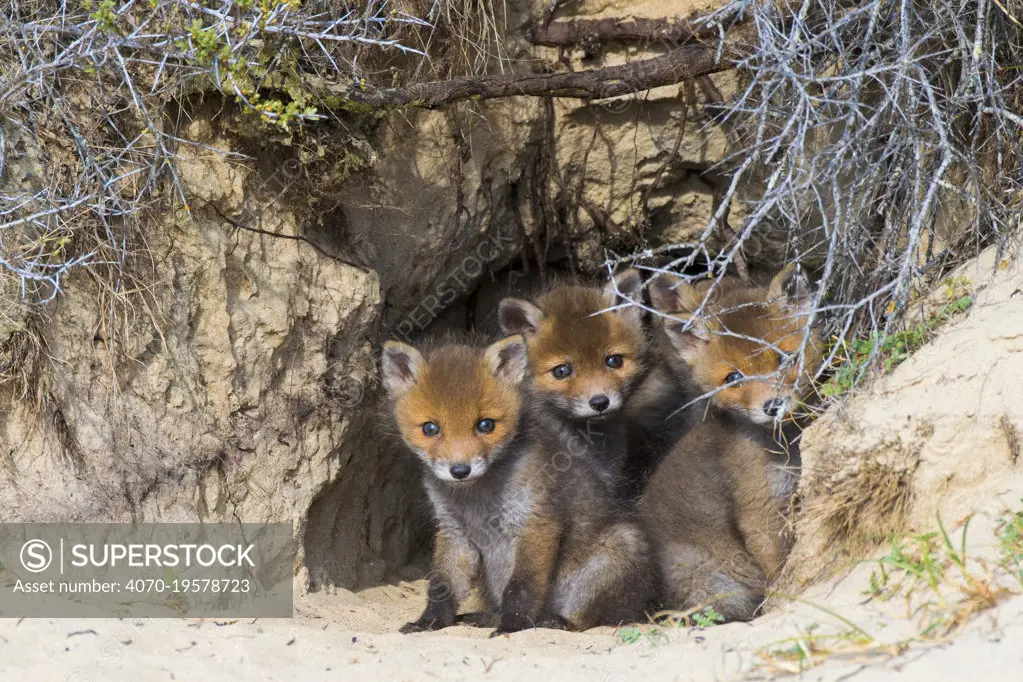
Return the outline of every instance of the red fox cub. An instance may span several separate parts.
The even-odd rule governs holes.
[[[784,513],[797,480],[799,465],[798,447],[785,447],[775,439],[772,424],[790,415],[803,392],[812,385],[821,357],[816,336],[810,335],[801,366],[794,356],[802,344],[812,298],[805,284],[791,265],[776,276],[767,290],[743,286],[733,280],[722,281],[708,299],[708,284],[692,286],[662,276],[651,285],[651,298],[656,310],[672,317],[659,322],[675,356],[667,360],[679,371],[689,370],[696,395],[708,395],[710,410],[667,454],[650,479],[640,501],[640,513],[653,546],[660,573],[660,597],[665,608],[686,609],[710,602],[728,620],[752,619],[762,601],[767,584],[779,574],[789,549]]]
[[[509,297],[501,301],[498,315],[502,332],[510,334],[522,334],[528,343],[531,392],[540,406],[539,415],[550,427],[567,432],[586,433],[590,455],[599,462],[608,484],[616,487],[626,458],[624,406],[633,390],[644,375],[646,366],[647,336],[642,323],[642,309],[632,304],[609,310],[622,302],[619,293],[635,300],[639,299],[642,282],[638,272],[630,269],[619,274],[603,289],[566,285],[557,286],[540,297],[535,303]]]
[[[640,516],[652,547],[660,585],[656,592],[661,609],[686,610],[711,605],[728,621],[752,619],[763,601],[767,584],[779,574],[788,550],[782,506],[770,483],[771,457],[760,438],[747,425],[713,418],[696,424],[663,459],[649,481],[639,501]]]
[[[651,596],[649,550],[643,533],[614,498],[591,463],[570,440],[539,426],[523,384],[527,370],[526,343],[516,334],[483,349],[451,343],[422,353],[408,345],[389,340],[382,351],[382,375],[402,438],[426,466],[425,485],[437,522],[434,562],[428,585],[428,604],[419,619],[402,627],[402,632],[440,629],[454,624],[458,608],[473,587],[478,587],[489,614],[497,614],[498,632],[510,632],[546,624],[578,629],[633,620],[641,616]]]
[[[810,334],[802,360],[796,354],[802,345],[813,297],[793,264],[776,274],[767,290],[743,285],[734,280],[724,279],[707,295],[712,282],[690,285],[663,275],[652,282],[650,292],[654,308],[670,318],[659,318],[662,329],[674,350],[674,362],[682,362],[687,366],[697,389],[708,396],[712,404],[759,425],[767,425],[791,416],[794,408],[813,386],[813,379],[821,361],[820,342],[816,335]]]

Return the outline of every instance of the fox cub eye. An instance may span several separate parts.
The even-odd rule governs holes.
[[[422,431],[426,436],[431,437],[438,435],[440,430],[439,425],[433,422],[425,422],[422,426]]]
[[[572,374],[572,369],[570,365],[566,364],[562,364],[552,368],[551,373],[555,379],[562,380],[568,377]]]
[[[495,422],[493,419],[485,418],[478,421],[476,425],[477,431],[482,434],[488,434],[494,431],[495,426]]]
[[[618,354],[613,354],[606,358],[605,362],[608,367],[612,369],[617,369],[622,367],[624,362],[622,355]]]
[[[743,373],[738,371],[733,371],[724,378],[724,384],[736,384],[741,382],[744,378]]]

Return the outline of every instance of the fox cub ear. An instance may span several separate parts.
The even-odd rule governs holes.
[[[650,283],[649,288],[652,306],[659,312],[669,314],[686,310],[684,303],[689,297],[687,293],[690,285],[681,279],[665,274],[660,274]]]
[[[693,285],[681,277],[662,273],[649,284],[652,305],[658,312],[668,315],[675,315],[679,313],[694,313],[702,308],[707,309],[714,306],[720,299],[722,292],[722,287],[727,286],[727,282],[720,280],[716,281],[704,280]]]
[[[506,384],[519,385],[526,375],[527,357],[525,339],[520,335],[516,334],[500,340],[489,346],[485,352],[485,358],[488,368],[495,377]]]
[[[525,300],[513,298],[505,298],[500,302],[498,310],[498,317],[500,328],[504,334],[515,334],[532,335],[538,332],[544,314],[539,308]]]
[[[615,275],[603,289],[602,294],[605,301],[609,307],[626,303],[623,307],[616,309],[614,312],[630,324],[641,324],[643,309],[639,306],[628,303],[629,300],[642,303],[642,277],[637,270],[630,268]]]
[[[814,296],[808,281],[797,263],[792,263],[781,270],[772,280],[769,286],[769,296],[771,301],[776,301],[791,312],[800,315],[808,313],[812,308]]]
[[[700,307],[701,298],[696,288],[682,279],[662,273],[650,283],[650,294],[653,307],[659,312],[671,317],[661,318],[661,324],[672,345],[683,360],[690,364],[694,363],[711,339],[711,333],[703,318],[695,318],[691,313]]]
[[[395,341],[387,341],[384,346],[381,358],[381,368],[384,386],[393,398],[399,397],[414,387],[420,378],[426,363],[422,355],[413,346]]]
[[[664,320],[663,328],[672,345],[684,361],[690,364],[695,363],[711,339],[711,332],[702,318],[696,318],[692,316],[684,316]],[[690,328],[685,329],[688,323]]]

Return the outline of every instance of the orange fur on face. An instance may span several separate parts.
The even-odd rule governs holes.
[[[723,407],[756,413],[762,412],[769,401],[793,395],[799,377],[798,366],[793,362],[781,367],[786,358],[798,350],[803,340],[803,318],[772,304],[745,307],[720,315],[709,323],[710,339],[691,365],[694,378],[701,390],[708,392],[723,387],[734,372],[740,372],[746,379],[717,391],[712,400]],[[805,362],[806,368],[800,388],[803,392],[810,388],[820,358],[812,336]]]
[[[536,333],[527,338],[529,353],[529,366],[534,388],[539,396],[577,417],[597,415],[588,405],[593,396],[607,396],[611,403],[608,414],[620,409],[631,386],[642,371],[644,336],[641,326],[614,312],[593,314],[610,307],[600,290],[581,287],[559,287],[539,300],[537,306],[544,313]],[[563,379],[556,378],[551,372],[560,365],[568,365],[572,372]],[[613,356],[621,356],[621,367],[610,367],[607,359]]]
[[[515,387],[498,381],[489,370],[480,351],[462,346],[451,346],[439,350],[427,363],[419,382],[395,402],[394,412],[403,437],[412,448],[429,460],[451,464],[472,462],[477,459],[488,461],[496,450],[513,437],[518,426],[521,400]],[[491,419],[495,422],[493,431],[488,434],[479,433],[477,425],[481,419]],[[439,426],[439,434],[431,437],[424,434],[422,427],[425,422],[433,422]]]
[[[481,349],[455,344],[445,346],[425,356],[412,346],[394,341],[385,343],[381,360],[382,380],[392,400],[394,417],[404,441],[421,459],[438,479],[452,485],[469,485],[484,475],[492,463],[515,438],[519,428],[522,405],[519,389],[526,372],[526,347],[522,336],[512,335]]]
[[[806,312],[773,297],[766,289],[742,286],[726,281],[721,284],[704,307],[702,317],[689,332],[682,332],[683,322],[667,320],[664,327],[678,353],[689,367],[694,381],[701,392],[711,394],[711,403],[743,415],[757,423],[768,423],[776,417],[771,411],[784,415],[812,389],[814,377],[822,360],[819,338],[811,333],[803,360],[803,376],[799,377],[799,360],[793,356],[801,347],[807,320]],[[661,311],[685,321],[698,309],[708,288],[706,284],[692,286],[683,284],[669,296],[663,296],[658,307]]]

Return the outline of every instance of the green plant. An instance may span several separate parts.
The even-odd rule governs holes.
[[[697,606],[684,611],[668,610],[658,612],[652,618],[652,622],[669,626],[673,628],[686,628],[694,626],[707,628],[725,621],[724,616],[717,612],[711,604],[704,606]]]
[[[795,636],[776,642],[757,653],[760,668],[767,668],[773,671],[790,674],[800,674],[820,664],[832,655],[840,653],[854,653],[864,656],[889,656],[899,649],[899,645],[889,645],[870,637],[857,628],[833,633],[819,632],[821,626],[817,623],[811,623]]]
[[[898,599],[906,601],[906,618],[916,620],[916,635],[888,643],[879,640],[840,614],[821,606],[787,595],[776,596],[812,607],[826,614],[839,623],[838,627],[828,630],[815,623],[806,627],[796,636],[775,642],[758,652],[759,667],[790,674],[797,674],[822,663],[836,653],[891,657],[905,652],[913,642],[939,640],[960,629],[975,615],[992,607],[1011,594],[1018,594],[1020,589],[1010,590],[998,578],[1008,573],[1023,587],[1023,510],[1002,516],[995,530],[999,551],[997,562],[993,566],[981,558],[968,557],[966,548],[970,516],[962,522],[961,536],[956,544],[939,513],[936,518],[938,530],[911,536],[892,538],[888,552],[877,560],[877,565],[870,575],[867,591],[871,598],[888,602]]]
[[[835,363],[839,368],[821,389],[823,395],[834,398],[846,393],[858,384],[872,366],[879,366],[882,372],[889,372],[907,359],[932,338],[937,329],[954,317],[967,311],[973,305],[973,297],[962,296],[944,305],[936,314],[918,325],[902,330],[886,334],[875,332],[864,338],[854,338],[850,342],[834,341],[845,346],[836,356]],[[951,279],[946,281],[946,286],[955,287],[950,283]]]
[[[643,637],[643,631],[637,627],[626,627],[619,630],[619,641],[623,644],[631,645],[637,642]]]
[[[708,628],[724,622],[725,618],[710,605],[702,607],[698,607],[685,611],[663,611],[653,615],[651,619],[651,627],[645,628],[635,626],[621,628],[618,632],[619,641],[623,644],[634,644],[644,639],[648,640],[653,646],[660,646],[664,644],[668,637],[665,627],[672,629],[695,627]]]
[[[664,630],[658,627],[643,628],[636,626],[619,629],[618,635],[620,643],[630,645],[646,640],[651,645],[657,647],[664,646],[668,640],[667,635]]]
[[[254,93],[250,99],[250,103],[253,108],[246,111],[258,114],[263,123],[271,123],[283,130],[290,132],[290,125],[297,120],[301,120],[305,117],[315,116],[317,111],[315,107],[305,106],[296,100],[286,102],[279,98],[263,99],[258,93]]]
[[[116,29],[116,23],[118,16],[114,0],[100,0],[99,5],[89,14],[90,18],[96,21],[100,31],[107,34],[114,33]],[[93,10],[93,4],[92,0],[84,0],[83,5],[84,9],[89,10]]]
[[[937,540],[938,534],[931,532],[906,539],[898,538],[893,540],[890,552],[879,560],[877,572],[872,574],[870,580],[871,595],[886,598],[900,593],[906,585],[905,578],[919,580],[940,596],[940,584],[946,575]],[[895,576],[900,577],[899,581],[892,581]]]
[[[218,55],[218,46],[220,42],[216,27],[205,27],[202,19],[196,18],[187,26],[186,37],[179,39],[176,43],[177,47],[184,52],[193,51],[194,59],[197,64],[206,66],[212,65],[215,54],[222,57],[229,56],[229,51]]]
[[[1023,510],[1002,517],[998,522],[996,530],[999,546],[999,562],[1013,577],[1023,587]]]
[[[703,611],[692,614],[692,621],[697,627],[708,628],[716,624],[724,622],[724,617],[711,606],[707,606]]]

